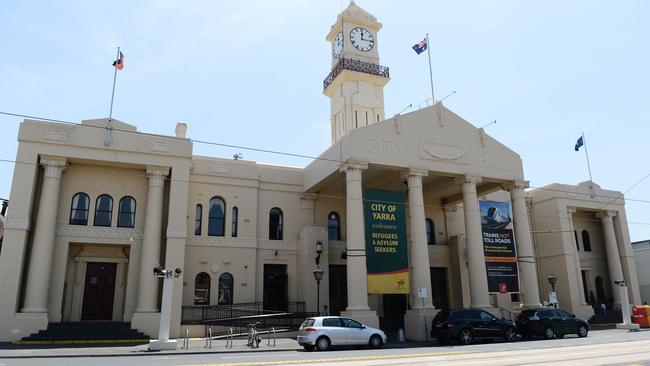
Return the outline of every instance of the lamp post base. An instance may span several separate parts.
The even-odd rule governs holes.
[[[150,351],[171,350],[177,350],[177,341],[175,340],[168,340],[164,341],[158,340],[152,340],[149,344],[149,349]]]

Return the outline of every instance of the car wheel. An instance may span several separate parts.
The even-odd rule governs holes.
[[[450,339],[446,337],[440,336],[437,338],[438,343],[442,345],[446,345],[450,344]]]
[[[378,335],[372,335],[369,341],[369,345],[373,348],[380,348],[383,346],[383,342],[382,338]]]
[[[514,328],[506,328],[505,331],[504,336],[504,340],[508,342],[514,342],[516,339],[516,332]]]
[[[464,345],[468,345],[472,343],[473,337],[472,333],[470,329],[464,328],[459,334],[459,339],[460,343]]]
[[[310,352],[314,350],[315,346],[309,345],[304,345],[303,347],[306,351]]]
[[[546,326],[544,329],[544,337],[547,339],[552,339],[555,337],[555,333],[553,328],[549,326]]]
[[[578,328],[578,332],[577,333],[578,337],[586,337],[588,333],[588,330],[586,326],[582,325],[581,324]]]
[[[325,351],[329,349],[331,345],[329,338],[323,336],[319,338],[318,338],[316,342],[316,348],[320,351]]]

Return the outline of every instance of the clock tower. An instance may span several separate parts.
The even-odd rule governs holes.
[[[324,94],[330,98],[331,108],[331,138],[333,144],[353,129],[359,128],[384,120],[384,107],[383,88],[389,80],[389,68],[379,65],[377,35],[382,26],[375,17],[361,8],[352,0],[349,5],[339,16],[325,39],[331,43],[332,70],[324,81]]]

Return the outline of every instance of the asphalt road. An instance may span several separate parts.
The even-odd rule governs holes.
[[[258,353],[222,353],[187,355],[168,355],[156,354],[137,356],[106,357],[42,358],[0,359],[0,366],[27,365],[136,365],[140,366],[155,365],[229,365],[233,366],[292,365],[306,364],[323,366],[332,365],[428,365],[436,364],[473,366],[512,365],[602,365],[606,364],[637,365],[650,365],[650,331],[631,333],[620,330],[592,331],[586,339],[568,335],[565,339],[522,341],[511,343],[488,342],[466,346],[437,346],[414,348],[395,348],[374,350],[368,349],[344,349],[325,352],[285,351]]]

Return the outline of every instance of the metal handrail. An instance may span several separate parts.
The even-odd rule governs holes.
[[[353,59],[341,58],[323,82],[323,88],[326,89],[343,70],[348,70],[366,73],[383,77],[389,78],[390,76],[388,67]]]

